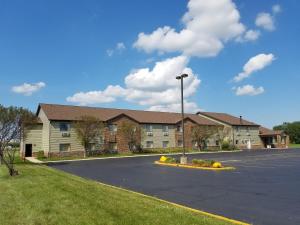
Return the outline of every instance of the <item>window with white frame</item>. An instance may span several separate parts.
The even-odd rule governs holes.
[[[169,132],[169,126],[167,125],[163,125],[162,129],[164,133],[165,132]]]
[[[148,124],[145,126],[146,132],[152,132],[153,130],[153,128],[151,124]]]
[[[71,147],[72,146],[68,143],[63,143],[65,144],[60,144],[59,147],[60,152],[70,151]]]
[[[168,148],[169,146],[169,141],[163,141],[162,144],[163,148]]]
[[[60,122],[59,125],[60,131],[63,132],[68,132],[70,128],[70,123],[66,122]]]
[[[182,126],[180,125],[177,126],[177,131],[180,132],[182,132]]]
[[[113,132],[117,132],[117,125],[115,124],[110,124],[108,125],[109,131],[115,133]]]
[[[153,148],[154,144],[153,145],[153,141],[147,141],[146,144],[146,148]]]
[[[183,141],[182,140],[178,140],[177,146],[179,147],[183,147]]]

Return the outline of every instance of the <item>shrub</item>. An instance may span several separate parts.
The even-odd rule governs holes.
[[[37,158],[40,159],[46,158],[44,155],[44,151],[38,151],[37,154]]]
[[[204,160],[198,159],[194,159],[193,158],[192,163],[198,166],[205,167],[212,167],[212,165],[216,162],[213,160]]]
[[[223,142],[222,145],[222,150],[230,150],[230,144],[227,142]]]

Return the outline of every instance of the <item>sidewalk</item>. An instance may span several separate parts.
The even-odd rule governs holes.
[[[32,163],[38,164],[42,164],[45,163],[39,160],[34,157],[25,157],[25,161],[26,160]]]

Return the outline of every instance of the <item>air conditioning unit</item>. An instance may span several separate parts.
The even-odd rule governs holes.
[[[70,133],[68,132],[63,132],[62,135],[62,137],[70,137]]]
[[[147,132],[147,136],[153,136],[153,132]]]
[[[163,132],[164,137],[165,136],[169,136],[169,133],[167,132]]]

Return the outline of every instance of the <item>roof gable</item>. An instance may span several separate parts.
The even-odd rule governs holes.
[[[196,114],[201,115],[202,115],[227,124],[235,126],[259,126],[259,125],[244,119],[243,118],[241,119],[238,117],[233,116],[226,113],[207,112],[206,112],[199,112]]]

